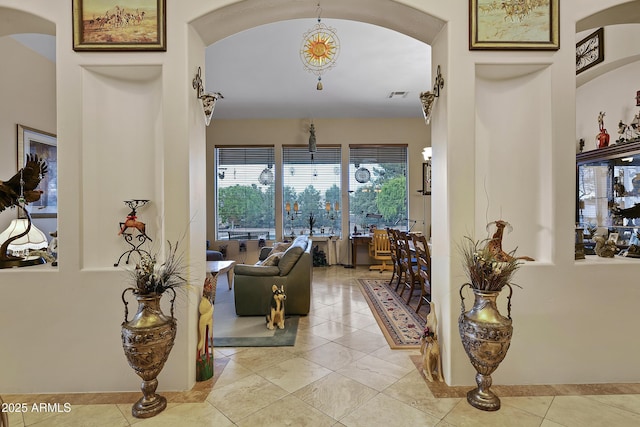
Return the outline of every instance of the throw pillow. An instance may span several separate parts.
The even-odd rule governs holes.
[[[273,252],[260,264],[263,266],[277,266],[280,260],[283,255],[283,252]]]
[[[285,252],[280,261],[278,265],[280,272],[280,276],[284,276],[288,274],[297,262],[300,257],[304,252],[303,248],[299,246],[292,246]]]
[[[291,242],[287,243],[281,242],[275,242],[273,246],[273,252],[283,252],[287,250],[291,245],[292,244]]]

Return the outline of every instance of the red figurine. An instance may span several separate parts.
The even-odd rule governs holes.
[[[597,144],[597,148],[603,148],[608,147],[609,143],[610,137],[607,131],[604,127],[604,119],[605,113],[601,111],[598,116],[598,121],[600,133],[596,136]]]

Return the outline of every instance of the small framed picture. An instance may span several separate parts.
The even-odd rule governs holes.
[[[604,61],[604,28],[600,28],[583,39],[576,44],[576,75]]]
[[[619,233],[610,233],[608,239],[608,241],[613,243],[617,243],[619,238]]]
[[[36,218],[57,218],[57,140],[56,135],[28,127],[18,124],[17,127],[17,134],[18,154],[17,163],[18,171],[25,166],[27,154],[35,154],[46,162],[47,166],[47,172],[40,182],[39,187],[43,192],[39,200],[30,204],[31,208],[31,217]]]
[[[133,0],[125,2],[118,2],[114,0],[73,0],[73,50],[78,51],[166,51],[166,18],[165,14],[166,0]]]
[[[431,195],[432,187],[432,169],[431,162],[430,161],[423,163],[422,180],[423,184],[422,195]]]
[[[559,41],[559,0],[550,0],[535,2],[511,0],[499,2],[492,0],[470,0],[469,50],[558,50],[560,46]]]

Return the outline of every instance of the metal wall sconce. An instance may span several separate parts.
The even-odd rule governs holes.
[[[440,97],[440,92],[444,87],[444,79],[441,73],[440,69],[440,65],[438,65],[436,71],[436,75],[432,91],[422,92],[420,95],[420,99],[422,104],[425,121],[427,125],[430,123],[433,106],[436,98]]]
[[[205,119],[206,126],[209,126],[214,111],[215,105],[218,99],[224,99],[223,95],[219,92],[209,93],[205,93],[201,77],[201,67],[198,67],[197,73],[192,82],[192,86],[197,92],[197,98],[201,100]]]

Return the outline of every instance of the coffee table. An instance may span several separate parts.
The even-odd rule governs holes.
[[[207,267],[207,272],[214,274],[216,276],[223,273],[227,273],[229,289],[231,291],[233,282],[234,275],[234,271],[233,269],[236,262],[233,259],[228,261],[209,261],[206,263]]]

